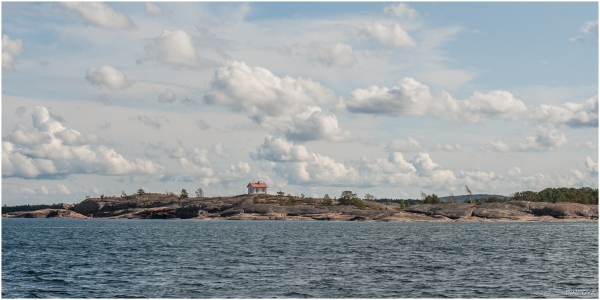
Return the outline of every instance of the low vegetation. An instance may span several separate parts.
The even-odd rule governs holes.
[[[589,187],[584,187],[580,188],[547,188],[539,192],[527,191],[517,192],[511,195],[510,200],[520,200],[536,202],[547,202],[554,203],[567,202],[585,204],[591,204],[598,205],[598,189],[594,189]]]
[[[33,211],[45,209],[61,209],[63,208],[63,204],[58,204],[46,205],[42,204],[38,205],[32,205],[26,204],[28,205],[9,206],[3,205],[2,208],[2,214],[14,212],[29,211]]]

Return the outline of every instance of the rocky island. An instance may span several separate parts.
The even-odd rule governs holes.
[[[313,220],[358,221],[411,222],[478,222],[501,221],[598,221],[598,206],[575,203],[557,203],[522,201],[511,201],[492,203],[480,203],[419,204],[403,208],[398,204],[363,200],[360,205],[345,205],[334,199],[304,198],[291,196],[261,195],[242,195],[227,197],[213,197],[181,198],[172,194],[146,194],[120,197],[89,198],[75,205],[62,204],[62,208],[4,213],[3,218],[99,218],[122,219],[185,219],[208,220]]]

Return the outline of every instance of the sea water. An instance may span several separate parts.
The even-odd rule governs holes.
[[[598,298],[598,222],[418,223],[340,222],[318,221],[234,221],[63,219],[2,219],[2,298],[88,298],[142,297],[161,298],[256,298],[260,297],[301,298],[370,298],[507,297]]]

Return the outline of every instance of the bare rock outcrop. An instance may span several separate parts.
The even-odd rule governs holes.
[[[543,216],[546,215],[551,216],[557,218],[587,218],[598,219],[598,205],[585,205],[577,203],[552,203],[548,204],[541,208],[536,208],[530,209],[534,214]]]
[[[473,216],[482,218],[491,219],[509,219],[513,220],[526,219],[532,216],[528,209],[528,205],[523,206],[510,203],[484,203],[477,206],[473,212]]]
[[[4,214],[3,213],[2,217],[11,218],[87,218],[86,216],[70,210],[64,209],[43,209],[41,210],[22,212],[15,212]]]
[[[99,200],[93,199],[87,199],[79,203],[74,206],[74,211],[80,214],[85,215],[92,214],[101,210],[105,204]]]
[[[452,219],[457,219],[471,216],[475,207],[475,205],[467,203],[455,203],[451,204],[428,204],[414,205],[409,207],[404,211],[424,214],[429,216],[440,215]]]
[[[598,220],[598,206],[572,203],[553,203],[521,201],[514,201],[478,204],[462,203],[440,204],[433,205],[429,204],[414,205],[400,211],[399,205],[385,204],[365,200],[366,207],[359,208],[351,205],[338,205],[326,206],[318,199],[309,199],[295,198],[289,201],[288,197],[279,197],[271,195],[241,195],[229,197],[199,198],[190,198],[180,199],[175,195],[155,194],[146,194],[123,197],[104,197],[87,199],[73,206],[63,205],[63,209],[48,209],[36,211],[4,214],[3,217],[15,217],[44,218],[59,217],[82,218],[88,217],[105,218],[154,219],[243,220],[336,220],[408,222],[476,222],[505,221],[541,221]]]

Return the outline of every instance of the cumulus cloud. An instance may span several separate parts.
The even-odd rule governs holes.
[[[187,67],[196,68],[205,66],[205,64],[198,58],[192,37],[189,34],[182,30],[164,30],[160,36],[154,39],[145,47],[147,60],[152,59],[162,63],[170,64],[177,67]]]
[[[526,141],[519,146],[519,151],[537,151],[552,150],[566,144],[567,140],[565,134],[558,132],[558,130],[554,128],[538,127],[535,131],[533,136],[526,137]]]
[[[462,149],[462,147],[457,143],[453,145],[449,144],[442,144],[438,143],[432,150],[437,150],[451,152],[457,151],[461,151]]]
[[[597,41],[599,32],[598,29],[598,20],[593,20],[595,21],[587,21],[580,29],[581,32],[592,35],[591,39],[594,41]],[[572,42],[580,42],[584,43],[587,42],[587,39],[583,37],[579,36],[577,37],[573,37],[568,39]]]
[[[417,169],[417,173],[421,177],[426,178],[436,185],[446,185],[451,183],[455,181],[456,179],[454,172],[443,168],[439,165],[433,162],[431,158],[428,153],[419,153],[409,162]]]
[[[374,22],[374,23],[358,27],[351,28],[350,31],[355,38],[369,40],[375,40],[383,45],[404,48],[408,49],[415,48],[417,45],[416,41],[405,31],[397,23],[388,27],[378,22]]]
[[[411,19],[417,16],[418,16],[418,12],[407,4],[403,3],[399,3],[401,4],[392,4],[385,7],[384,7],[383,11],[386,16],[393,16],[402,18],[404,17],[411,18]]]
[[[593,143],[588,141],[589,142],[586,142],[585,146],[587,149],[594,150],[598,148],[598,144],[597,143]]]
[[[508,175],[512,177],[516,177],[521,175],[521,169],[518,167],[514,167],[512,168],[508,171]]]
[[[560,106],[546,105],[542,105],[533,112],[530,116],[530,118],[541,123],[560,125],[565,125],[571,127],[598,127],[598,94],[581,104],[568,102]]]
[[[152,16],[159,16],[164,15],[170,13],[170,12],[168,9],[162,8],[153,3],[147,2],[146,3],[146,13]]]
[[[191,105],[192,105],[196,104],[194,100],[190,99],[187,97],[178,96],[171,88],[167,88],[164,93],[160,93],[158,98],[158,102],[163,103],[174,103],[179,100],[182,104]]]
[[[341,106],[348,111],[355,113],[362,113],[378,115],[401,116],[409,116],[432,115],[441,116],[447,119],[473,123],[479,122],[492,117],[499,117],[509,119],[516,119],[519,114],[525,112],[527,108],[523,102],[515,98],[511,93],[504,91],[493,91],[487,94],[475,92],[468,98],[464,100],[455,100],[448,92],[442,92],[437,98],[431,95],[429,87],[411,78],[404,78],[398,85],[391,88],[372,86],[367,89],[356,89],[341,101]]]
[[[343,163],[336,161],[332,158],[316,153],[309,152],[303,145],[298,145],[288,141],[281,137],[267,136],[262,144],[256,148],[256,153],[250,153],[251,158],[267,162],[263,165],[273,170],[276,174],[284,179],[289,183],[306,186],[351,186],[370,187],[388,184],[417,184],[427,186],[443,186],[454,182],[456,178],[453,171],[444,168],[433,162],[427,153],[420,152],[410,161],[405,160],[401,152],[390,152],[387,159],[372,159],[364,157],[359,161]]]
[[[335,43],[337,44],[327,46],[323,46],[318,49],[318,53],[321,63],[327,66],[332,66],[347,67],[352,65],[357,61],[353,53],[352,46],[340,43]]]
[[[169,157],[177,160],[182,170],[181,174],[168,177],[178,177],[182,180],[188,182],[197,182],[205,186],[217,184],[224,184],[234,182],[239,182],[239,180],[247,178],[251,170],[248,163],[240,161],[236,164],[230,164],[228,168],[215,169],[208,157],[209,150],[195,148],[189,152],[180,145],[176,148],[167,150]]]
[[[357,172],[352,167],[347,168],[344,164],[336,162],[334,159],[318,154],[314,154],[314,161],[306,162],[300,162],[280,164],[276,164],[274,169],[277,174],[285,179],[289,182],[297,184],[314,185],[330,185],[334,184],[347,185],[351,182],[356,182]]]
[[[583,26],[582,26],[580,30],[585,33],[590,33],[596,36],[597,38],[598,34],[598,20],[594,20],[596,21],[587,21],[585,25]]]
[[[256,153],[251,153],[251,158],[276,162],[298,162],[315,161],[315,154],[308,152],[305,146],[301,145],[295,145],[281,137],[267,136],[262,144],[256,148]]]
[[[187,157],[188,153],[187,152],[182,146],[178,146],[177,148],[171,149],[167,151],[168,155],[168,157],[173,158],[178,158],[176,159]]]
[[[222,143],[216,143],[212,146],[211,151],[211,152],[225,158],[227,158],[231,157],[231,152],[230,154],[226,148],[225,149]]]
[[[121,12],[116,11],[112,8],[104,3],[92,2],[62,2],[61,5],[78,13],[86,24],[108,29],[131,29],[135,26],[129,17]]]
[[[97,139],[94,135],[84,136],[76,130],[66,128],[44,107],[37,107],[32,116],[33,122],[33,129],[21,124],[17,125],[13,132],[2,138],[2,177],[36,178],[45,177],[63,177],[73,173],[86,174],[112,175],[133,174],[156,174],[163,171],[163,167],[150,161],[137,159],[133,162],[126,159],[113,149],[100,145],[94,148],[92,142]]]
[[[598,163],[595,162],[588,156],[587,155],[585,163],[586,169],[592,176],[597,176],[598,174],[599,168]]]
[[[44,186],[46,185],[42,185],[39,190],[41,194],[46,195],[50,194],[49,193],[48,189]]]
[[[64,185],[60,184],[56,184],[56,185],[58,192],[58,193],[63,194],[71,194],[70,190]]]
[[[357,138],[352,134],[339,128],[337,118],[333,113],[323,111],[318,105],[333,102],[336,98],[334,93],[311,79],[284,77],[283,78],[276,76],[266,69],[258,67],[250,67],[242,62],[229,61],[226,66],[217,70],[211,82],[209,91],[204,95],[204,101],[208,104],[225,106],[234,111],[245,113],[253,122],[268,130],[283,134],[290,140],[314,140],[347,141]]]
[[[409,152],[419,152],[423,150],[423,149],[417,140],[409,136],[407,140],[394,140],[389,143],[386,148],[386,150],[390,151]]]
[[[23,42],[19,39],[13,40],[7,35],[3,33],[2,44],[2,68],[15,71],[16,62],[17,64],[16,56],[20,55],[23,51]]]
[[[496,141],[492,141],[483,146],[484,151],[485,150],[499,152],[507,152],[511,150],[509,146],[505,143],[501,141],[497,140]]]
[[[115,68],[110,66],[102,66],[100,67],[91,67],[86,73],[85,78],[92,84],[100,86],[105,86],[111,89],[115,90],[122,89],[130,85],[126,77],[122,72]]]

